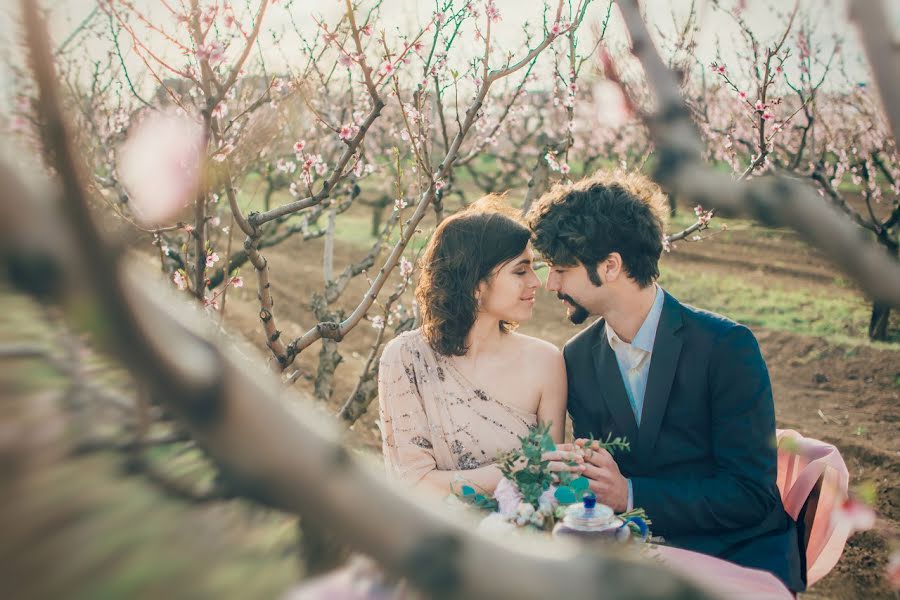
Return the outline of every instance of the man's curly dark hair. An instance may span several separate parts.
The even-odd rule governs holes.
[[[488,279],[496,269],[524,252],[532,233],[516,217],[500,197],[491,195],[481,199],[466,209],[443,220],[431,238],[420,262],[420,276],[415,292],[421,315],[421,328],[426,339],[435,351],[447,356],[462,356],[467,352],[466,337],[474,324],[478,310],[475,291],[480,282]],[[516,323],[501,321],[500,330],[505,333],[515,329]]]
[[[536,202],[527,214],[527,222],[533,233],[533,245],[549,263],[565,266],[584,265],[593,284],[599,286],[601,282],[595,268],[613,252],[620,253],[626,273],[642,287],[650,285],[659,275],[658,263],[663,247],[662,243],[668,209],[665,195],[656,184],[640,174],[616,172],[602,172],[573,184],[556,186]]]

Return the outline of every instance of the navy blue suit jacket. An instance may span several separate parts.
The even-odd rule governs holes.
[[[600,319],[569,340],[564,349],[569,388],[568,407],[576,437],[626,436],[632,450],[614,456],[622,474],[632,480],[634,506],[644,508],[651,520],[653,533],[664,537],[671,545],[724,558],[744,566],[770,571],[795,592],[805,588],[796,525],[784,510],[776,483],[777,468],[774,405],[768,372],[754,335],[745,327],[723,317],[681,304],[667,292],[651,358],[641,423],[638,428],[615,357],[607,339],[604,320]]]

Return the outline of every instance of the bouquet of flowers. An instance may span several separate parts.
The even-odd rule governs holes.
[[[520,527],[530,527],[540,530],[550,530],[565,516],[568,506],[581,500],[584,495],[589,492],[589,482],[585,477],[568,472],[554,472],[549,469],[549,461],[543,460],[543,453],[556,450],[556,446],[549,433],[549,425],[535,427],[527,435],[520,438],[521,446],[498,457],[497,464],[504,476],[492,496],[464,482],[458,494],[463,501],[492,513],[488,518],[495,522],[504,522]],[[626,439],[609,437],[604,441],[589,440],[612,453],[630,450]],[[650,524],[642,508],[621,514],[620,518],[639,517]]]

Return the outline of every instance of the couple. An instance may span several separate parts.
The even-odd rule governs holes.
[[[794,592],[804,589],[795,523],[784,511],[776,482],[775,418],[770,380],[755,338],[747,328],[721,316],[683,305],[656,284],[667,205],[659,188],[640,175],[604,174],[567,186],[555,188],[539,200],[526,217],[530,230],[505,213],[491,197],[441,222],[423,256],[416,294],[421,314],[421,328],[400,335],[385,348],[379,369],[379,398],[384,457],[389,472],[400,479],[447,493],[461,477],[491,492],[502,478],[494,457],[519,445],[519,438],[538,423],[549,423],[557,451],[546,456],[555,470],[577,470],[587,477],[598,500],[620,512],[636,506],[645,509],[656,533],[671,545],[715,556],[744,566],[771,572]],[[565,304],[569,320],[578,325],[594,314],[601,317],[572,338],[560,353],[553,344],[513,332],[516,324],[530,318],[540,281],[534,271],[534,245],[550,268],[546,284]],[[606,451],[582,453],[585,437],[605,438],[609,435],[626,437],[632,449],[613,458]],[[571,415],[576,443],[563,445],[566,413]]]

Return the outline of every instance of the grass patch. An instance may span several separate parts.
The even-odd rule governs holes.
[[[869,316],[869,307],[865,300],[849,294],[824,295],[813,290],[788,288],[772,285],[763,287],[748,284],[736,276],[711,275],[692,269],[677,269],[663,265],[660,283],[683,302],[726,315],[748,326],[824,337],[837,341],[846,341],[848,337],[857,340],[865,337]]]

